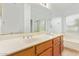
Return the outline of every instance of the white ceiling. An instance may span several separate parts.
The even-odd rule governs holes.
[[[51,3],[50,6],[50,8],[54,16],[64,16],[74,14],[79,14],[79,3]]]

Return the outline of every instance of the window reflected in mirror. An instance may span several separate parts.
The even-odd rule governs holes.
[[[45,24],[46,24],[45,20],[32,20],[31,24],[32,22],[31,28],[32,26],[32,32],[42,32],[46,30],[46,28]]]

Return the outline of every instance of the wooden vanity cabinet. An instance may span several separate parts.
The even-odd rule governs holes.
[[[34,47],[30,47],[30,48],[25,49],[12,54],[10,55],[15,56],[35,56],[35,48]]]
[[[52,39],[48,41],[43,42],[33,46],[34,47],[27,48],[25,49],[12,54],[10,55],[13,56],[61,56],[63,48],[64,48],[63,43],[63,36],[59,36],[57,37]]]

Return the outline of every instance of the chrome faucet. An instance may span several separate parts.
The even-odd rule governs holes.
[[[32,39],[32,35],[27,35],[29,36],[23,36],[23,39]]]

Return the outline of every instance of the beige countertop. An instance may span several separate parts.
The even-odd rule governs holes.
[[[25,38],[24,40],[23,36],[27,36],[27,34],[21,34],[15,35],[14,33],[12,37],[12,35],[8,35],[1,37],[0,35],[0,40],[1,38],[6,40],[1,40],[0,43],[0,55],[4,55],[2,56],[7,55],[8,55],[15,52],[19,51],[23,49],[31,47],[37,44],[39,44],[46,41],[51,40],[51,39],[61,35],[63,34],[54,34],[52,35],[44,33],[39,33],[35,34],[37,33],[33,33],[29,35],[32,35],[32,39],[27,39]]]

